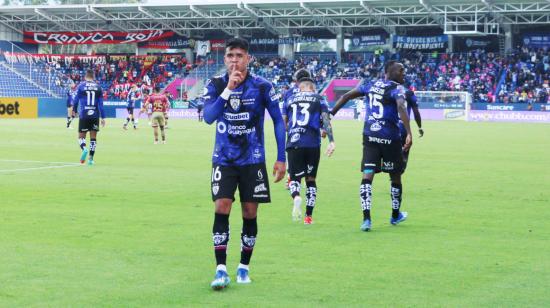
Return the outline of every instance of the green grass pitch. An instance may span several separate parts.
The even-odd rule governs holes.
[[[251,265],[252,285],[238,285],[234,282],[240,247],[240,207],[234,208],[231,218],[232,236],[229,246],[228,267],[233,283],[221,293],[209,289],[215,267],[211,236],[213,206],[210,200],[210,159],[215,127],[189,120],[171,120],[166,145],[153,145],[152,131],[143,120],[138,130],[122,131],[122,120],[109,119],[99,135],[95,166],[72,166],[79,158],[76,131],[64,129],[64,119],[12,120],[1,119],[0,124],[0,307],[24,306],[77,307],[102,306],[118,307],[137,306],[316,306],[499,307],[503,306],[540,307],[550,305],[550,255],[550,126],[541,124],[425,122],[425,138],[415,138],[408,170],[404,177],[404,210],[409,212],[409,220],[398,226],[390,226],[389,182],[387,175],[376,175],[373,192],[373,232],[365,233],[358,230],[362,219],[358,195],[362,124],[355,121],[334,121],[336,152],[332,158],[322,157],[318,179],[318,202],[314,213],[315,225],[307,226],[291,221],[291,202],[283,184],[271,184],[272,204],[261,206],[259,213],[259,234]],[[269,119],[266,123],[267,164],[270,171],[276,155],[273,133]]]

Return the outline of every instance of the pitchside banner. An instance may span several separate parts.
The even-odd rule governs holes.
[[[67,64],[71,64],[74,60],[78,60],[84,63],[101,64],[106,64],[106,56],[93,56],[71,55],[63,55],[41,54],[15,53],[5,52],[4,55],[8,63],[33,63],[48,62],[46,63],[63,61]]]
[[[454,36],[454,48],[458,51],[466,51],[471,50],[482,49],[486,51],[490,51],[495,52],[499,50],[498,37],[499,36],[494,35],[490,36],[480,36],[466,37]]]
[[[174,35],[168,39],[162,40],[157,40],[150,42],[146,42],[140,43],[137,45],[141,48],[167,49],[174,49],[195,48],[195,40],[182,36],[178,35]]]
[[[176,33],[171,31],[157,30],[143,30],[145,31],[133,32],[97,31],[91,32],[31,32],[25,31],[23,43],[60,45],[77,44],[115,44],[138,43],[150,41],[161,40],[171,37]]]
[[[527,34],[523,36],[523,43],[529,47],[540,48],[546,47],[550,47],[550,33],[545,33],[543,34]]]
[[[353,47],[364,47],[378,45],[382,45],[386,44],[386,37],[385,37],[381,35],[364,35],[360,36],[353,36],[351,40],[351,42]]]
[[[251,46],[252,45],[275,45],[292,44],[299,43],[314,42],[318,41],[316,38],[312,37],[307,37],[303,36],[305,37],[295,37],[273,38],[254,38],[249,41]]]
[[[420,37],[398,36],[394,36],[393,41],[393,47],[397,49],[423,50],[446,49],[448,45],[448,35],[440,35],[438,36]]]
[[[2,97],[0,100],[0,118],[38,118],[38,98],[7,97]]]

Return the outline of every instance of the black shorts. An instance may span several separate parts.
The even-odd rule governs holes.
[[[99,118],[88,118],[84,119],[79,119],[79,132],[95,131],[99,131]]]
[[[375,172],[383,171],[389,173],[402,173],[404,164],[403,161],[403,154],[400,140],[394,140],[371,137],[363,135],[363,156],[361,166],[361,173],[369,169]]]
[[[403,171],[404,173],[407,166],[410,150],[410,149],[408,150],[402,150],[403,156]],[[401,143],[402,147],[405,145],[406,141],[406,135],[401,135]]]
[[[312,177],[316,177],[319,163],[320,159],[320,147],[313,148],[291,148],[287,149],[288,157],[288,170],[291,180],[299,180],[303,177],[311,176]]]
[[[128,114],[129,114],[133,115],[134,113],[134,107],[127,107]]]
[[[240,201],[245,202],[270,203],[270,194],[268,176],[265,163],[249,165],[241,166],[224,166],[213,164],[212,168],[211,185],[212,200],[215,201],[218,199],[227,198],[235,201],[235,192],[238,186]]]

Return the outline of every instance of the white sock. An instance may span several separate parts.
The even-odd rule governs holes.
[[[226,272],[227,272],[226,265],[222,264],[218,265],[217,266],[216,271],[221,271],[219,270]]]
[[[238,269],[242,269],[240,268],[244,269],[249,270],[249,265],[245,265],[240,263],[238,266]]]

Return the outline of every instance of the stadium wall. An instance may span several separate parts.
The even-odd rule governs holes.
[[[38,98],[38,117],[66,117],[67,113],[66,101],[65,99],[43,98]],[[116,109],[122,106],[126,106],[126,102],[122,101],[104,101],[104,107],[105,113],[107,118],[116,118]]]

